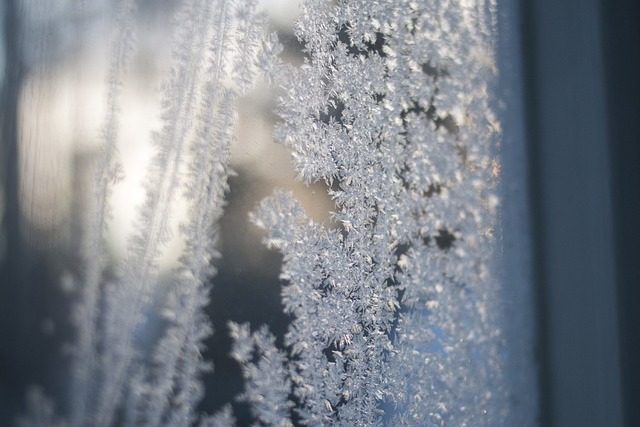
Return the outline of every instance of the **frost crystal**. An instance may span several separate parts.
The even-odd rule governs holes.
[[[495,188],[500,168],[495,154],[501,132],[489,101],[494,80],[495,0],[338,0],[307,0],[295,33],[305,47],[306,60],[300,68],[282,66],[277,60],[282,48],[274,36],[263,37],[265,21],[256,14],[254,1],[184,0],[176,24],[172,66],[163,86],[161,129],[153,136],[155,154],[146,175],[144,200],[124,262],[109,283],[105,283],[106,251],[104,241],[112,186],[122,176],[117,150],[120,89],[134,45],[134,0],[118,0],[115,7],[115,37],[111,46],[106,115],[95,185],[96,196],[83,238],[83,268],[78,281],[84,284],[74,316],[78,333],[74,348],[71,403],[66,418],[57,417],[52,403],[40,392],[33,392],[22,425],[53,426],[227,426],[236,422],[229,405],[211,417],[195,413],[204,390],[199,376],[210,367],[201,357],[204,339],[213,332],[203,310],[209,299],[207,281],[215,272],[210,262],[216,254],[217,223],[222,212],[229,173],[229,147],[233,138],[235,100],[252,86],[258,67],[266,79],[283,87],[276,138],[290,149],[297,176],[306,183],[325,181],[336,207],[332,224],[314,223],[289,191],[277,190],[250,217],[267,232],[265,243],[283,253],[282,301],[292,320],[281,349],[267,326],[229,323],[234,344],[231,356],[241,365],[246,390],[237,398],[250,406],[255,425],[274,426],[310,425],[473,426],[502,425],[507,420],[509,388],[501,370],[505,357],[499,285],[493,274],[494,230],[498,204]],[[191,207],[179,231],[186,244],[163,312],[168,325],[147,360],[135,342],[136,334],[151,309],[159,272],[158,258],[171,233],[170,220],[180,193]]]
[[[280,355],[271,339],[252,339],[236,325],[236,357],[243,365],[252,394],[246,395],[261,425],[271,425],[272,409],[263,409],[262,399],[271,401],[284,379],[272,379],[271,387],[255,386],[281,370],[291,385],[291,407],[302,425],[496,425],[504,421],[507,408],[506,389],[501,375],[502,349],[498,286],[492,275],[493,232],[497,209],[495,153],[500,131],[488,101],[495,74],[493,45],[495,6],[492,0],[418,2],[414,1],[313,1],[306,2],[295,33],[305,47],[306,61],[299,69],[290,69],[283,83],[286,91],[280,102],[277,139],[290,149],[298,176],[307,183],[324,180],[337,207],[333,217],[340,229],[312,222],[291,194],[280,190],[263,202],[251,219],[267,232],[266,243],[284,254],[282,297],[286,312],[294,317],[285,338],[287,359],[269,358],[269,364],[255,355]]]
[[[113,185],[120,179],[122,173],[117,151],[120,111],[119,101],[123,78],[134,49],[134,0],[114,1],[114,35],[110,49],[106,115],[101,135],[102,144],[94,182],[95,195],[83,234],[82,271],[78,280],[83,286],[73,317],[77,333],[72,352],[71,400],[66,418],[61,421],[55,416],[52,404],[38,391],[30,396],[29,413],[19,421],[21,425],[46,426],[194,426],[229,426],[235,421],[228,406],[212,417],[201,417],[195,410],[203,394],[202,373],[211,367],[202,358],[203,342],[213,331],[204,309],[209,300],[208,280],[215,272],[210,260],[216,256],[217,223],[222,213],[229,174],[229,149],[234,137],[236,100],[254,85],[258,65],[265,66],[264,51],[277,52],[272,39],[262,41],[266,23],[253,1],[205,0],[182,0],[176,20],[171,67],[164,81],[162,91],[162,128],[152,136],[155,151],[144,181],[145,195],[124,261],[108,283],[103,276],[108,252],[104,241],[109,217],[108,207]],[[159,258],[172,233],[170,219],[176,212],[176,201],[182,195],[189,205],[189,212],[178,230],[186,245],[178,268],[172,273],[172,286],[162,310],[168,325],[147,358],[135,339],[154,308],[151,300],[158,294]]]

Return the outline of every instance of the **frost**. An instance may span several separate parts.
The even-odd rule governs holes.
[[[298,177],[308,183],[324,180],[337,207],[333,219],[342,227],[337,230],[310,220],[290,193],[280,190],[263,202],[251,219],[268,233],[264,243],[281,251],[284,257],[282,272],[284,310],[294,317],[285,338],[284,375],[292,384],[290,405],[302,425],[496,425],[504,421],[508,407],[506,385],[501,377],[502,347],[498,285],[492,274],[493,229],[496,221],[495,158],[499,135],[490,104],[490,89],[494,79],[493,50],[495,6],[492,1],[475,0],[462,2],[364,1],[315,1],[307,1],[295,33],[304,45],[307,57],[300,69],[289,69],[278,111],[281,118],[275,137],[290,149]],[[252,386],[255,378],[267,378],[274,366],[251,360],[247,334],[236,334],[237,356]],[[279,354],[272,340],[253,341],[255,354]],[[256,402],[252,408],[258,421],[267,412]]]
[[[286,360],[285,354],[275,348],[275,338],[264,325],[257,332],[251,333],[248,324],[239,325],[231,322],[229,326],[234,343],[231,356],[243,365],[243,376],[246,382],[244,393],[238,399],[250,403],[253,414],[261,426],[293,427],[293,423],[290,420],[290,409],[293,404],[289,399],[291,384],[284,367]]]
[[[115,34],[111,47],[106,114],[95,184],[96,195],[84,235],[82,290],[73,320],[78,332],[74,346],[71,407],[67,422],[56,417],[51,403],[40,392],[33,395],[23,425],[61,426],[70,425],[227,426],[236,423],[229,405],[213,416],[198,415],[195,410],[204,392],[200,376],[212,367],[202,358],[203,342],[214,331],[203,310],[211,297],[206,282],[216,272],[210,261],[217,256],[217,227],[224,205],[237,98],[252,87],[257,74],[282,87],[275,138],[289,149],[298,178],[308,184],[324,180],[335,206],[331,225],[313,222],[290,192],[279,190],[262,202],[249,219],[266,231],[265,244],[284,254],[281,273],[283,310],[293,318],[280,348],[266,325],[228,324],[234,342],[231,356],[241,365],[246,390],[236,399],[249,405],[255,425],[274,426],[310,425],[475,426],[504,424],[509,412],[509,387],[501,372],[505,356],[499,284],[493,274],[494,230],[496,226],[499,126],[489,101],[494,80],[495,0],[419,1],[410,0],[352,1],[306,0],[295,32],[307,55],[300,69],[278,62],[282,48],[274,35],[264,36],[265,19],[257,13],[254,1],[184,0],[175,23],[172,66],[164,82],[162,96],[162,127],[153,137],[155,153],[145,177],[145,196],[125,260],[114,276],[106,280],[104,237],[109,217],[107,206],[113,186],[122,176],[117,151],[120,86],[135,44],[132,0],[120,0],[115,6]],[[136,330],[146,321],[159,277],[158,257],[171,234],[177,231],[187,242],[162,312],[168,325],[147,360],[135,343]],[[169,227],[176,199],[182,195],[191,205],[178,231]]]
[[[152,136],[155,154],[148,168],[144,184],[145,195],[124,262],[107,281],[105,271],[107,254],[105,237],[109,216],[108,206],[113,187],[122,175],[117,149],[120,115],[119,98],[124,75],[135,46],[133,16],[134,0],[120,0],[113,5],[114,36],[110,46],[106,116],[101,132],[102,143],[94,183],[95,195],[83,234],[82,269],[78,282],[82,288],[73,318],[77,334],[72,350],[71,400],[66,422],[57,421],[51,403],[40,393],[33,394],[23,425],[111,426],[116,425],[154,426],[229,425],[235,421],[228,407],[212,417],[201,417],[195,410],[204,392],[200,376],[212,367],[202,359],[204,340],[214,331],[203,309],[209,302],[208,280],[215,272],[211,262],[217,255],[217,223],[222,213],[229,174],[229,148],[233,140],[236,121],[235,101],[254,85],[258,65],[265,66],[262,49],[277,52],[273,37],[262,42],[267,23],[252,1],[204,0],[183,0],[176,17],[171,66],[162,86],[162,128]],[[186,244],[163,310],[168,326],[149,357],[143,355],[135,336],[155,308],[152,303],[160,282],[158,259],[173,231],[169,220],[175,213],[175,202],[182,195],[190,205],[187,217],[178,230]]]

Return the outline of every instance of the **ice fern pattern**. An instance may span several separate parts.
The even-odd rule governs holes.
[[[132,53],[135,49],[134,0],[121,0],[114,3],[114,33],[111,45],[107,89],[107,112],[101,132],[102,144],[96,170],[93,202],[83,235],[83,270],[79,280],[82,290],[73,319],[77,333],[73,349],[70,411],[66,420],[55,416],[51,402],[37,390],[29,396],[29,411],[18,423],[25,426],[214,426],[232,424],[233,418],[228,407],[211,417],[198,416],[196,407],[204,393],[200,375],[211,367],[202,358],[203,341],[212,333],[211,323],[203,311],[209,300],[208,280],[215,272],[211,262],[216,255],[217,222],[222,213],[229,174],[229,149],[233,140],[236,121],[235,101],[254,84],[258,63],[265,64],[262,52],[273,48],[263,36],[266,29],[266,18],[257,12],[255,1],[184,0],[178,13],[172,51],[172,65],[162,87],[162,128],[152,136],[155,154],[148,169],[144,185],[145,196],[124,261],[113,278],[105,280],[105,237],[109,216],[109,199],[114,185],[123,176],[117,150],[120,111],[119,102],[122,83]],[[175,213],[175,202],[181,196],[190,203],[189,212],[179,231],[186,245],[162,314],[169,324],[157,344],[150,361],[144,359],[136,342],[136,334],[151,309],[159,278],[158,259],[171,234],[170,219]]]
[[[491,1],[315,1],[306,1],[295,33],[305,46],[306,59],[301,68],[289,70],[283,83],[286,89],[280,103],[276,138],[290,149],[298,177],[308,183],[324,180],[337,207],[333,217],[339,228],[313,222],[289,192],[280,189],[255,211],[251,220],[267,232],[266,244],[284,254],[282,302],[293,320],[285,337],[286,359],[261,329],[250,336],[242,325],[232,325],[236,338],[235,358],[243,364],[248,390],[242,398],[251,404],[259,425],[288,425],[274,420],[285,410],[302,425],[483,426],[504,424],[508,398],[500,370],[503,355],[498,284],[492,275],[493,237],[498,201],[495,191],[499,127],[489,101],[494,78],[495,4]],[[289,397],[281,391],[283,378],[273,379],[273,372],[283,372],[292,387]]]
[[[70,413],[57,417],[50,401],[37,390],[30,395],[28,412],[18,423],[25,426],[230,426],[236,423],[230,405],[211,416],[200,416],[195,410],[204,392],[200,377],[210,366],[202,358],[203,340],[214,331],[203,310],[209,300],[208,280],[215,272],[217,222],[223,213],[237,98],[250,89],[258,72],[282,88],[275,139],[289,148],[298,178],[308,184],[324,180],[335,206],[331,224],[314,223],[290,192],[278,189],[249,216],[251,221],[266,231],[265,244],[282,252],[282,303],[292,320],[280,349],[267,325],[228,324],[233,344],[231,355],[241,366],[246,389],[237,399],[248,404],[255,425],[478,426],[504,425],[509,413],[509,388],[501,370],[506,351],[501,325],[501,292],[493,268],[498,199],[495,188],[499,177],[498,147],[501,133],[491,101],[496,75],[494,44],[496,11],[494,0],[408,0],[352,1],[307,0],[295,32],[304,47],[305,61],[301,67],[282,65],[277,38],[265,34],[266,23],[252,1],[184,0],[177,18],[171,69],[162,89],[162,127],[153,137],[155,152],[144,184],[146,194],[125,259],[114,278],[105,279],[105,241],[110,193],[122,174],[117,152],[120,89],[135,43],[134,0],[117,1],[110,58],[106,114],[94,188],[96,194],[84,234],[82,290],[73,319],[78,334],[73,349]],[[174,201],[182,194],[191,206],[179,232],[186,242],[163,313],[169,324],[148,361],[136,346],[136,331],[150,308],[159,273],[158,258],[170,235]]]

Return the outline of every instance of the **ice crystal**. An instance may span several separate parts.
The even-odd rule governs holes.
[[[212,417],[201,417],[195,410],[204,392],[200,375],[211,367],[202,357],[204,341],[213,331],[204,309],[209,300],[208,281],[215,272],[211,262],[216,255],[217,223],[222,213],[229,174],[229,149],[234,137],[236,100],[254,84],[258,65],[264,65],[263,50],[270,52],[277,48],[272,39],[262,40],[266,22],[253,1],[205,0],[184,0],[174,21],[176,27],[172,49],[172,63],[162,88],[162,128],[152,136],[155,154],[148,168],[144,184],[145,195],[125,259],[113,278],[106,280],[104,273],[107,252],[104,241],[109,217],[108,205],[113,186],[122,175],[118,154],[121,85],[135,46],[133,18],[135,9],[133,0],[120,0],[113,5],[114,34],[110,49],[107,88],[107,112],[101,132],[102,143],[95,174],[94,197],[83,232],[82,271],[77,281],[83,286],[73,319],[78,334],[72,349],[71,402],[67,417],[69,426],[109,426],[116,425],[157,426],[228,425],[235,422],[228,406]],[[186,245],[178,268],[173,273],[173,284],[163,310],[168,326],[149,359],[143,356],[136,339],[140,327],[148,318],[159,280],[159,257],[172,232],[170,219],[175,213],[175,202],[182,195],[190,205],[189,213],[178,230]],[[55,417],[51,403],[40,392],[31,395],[29,413],[20,421],[25,425],[68,425]]]
[[[337,208],[333,216],[340,228],[312,222],[292,195],[281,189],[264,201],[251,219],[267,232],[266,244],[283,252],[282,298],[286,312],[294,316],[285,339],[284,376],[292,383],[290,405],[302,425],[497,425],[504,419],[507,401],[500,370],[502,338],[499,323],[498,285],[492,275],[493,231],[498,203],[494,188],[497,177],[492,168],[499,131],[490,103],[490,92],[495,76],[493,47],[495,6],[491,0],[417,2],[413,1],[306,1],[295,33],[305,47],[306,60],[299,69],[288,69],[276,138],[290,149],[298,176],[307,183],[325,181]],[[273,365],[251,359],[248,350],[236,351],[254,394],[248,402],[276,400],[275,387],[252,388],[251,384],[272,374]],[[271,340],[254,340],[255,354],[280,354]],[[247,333],[237,334],[237,346],[249,346]],[[256,419],[266,425],[262,406],[255,405]]]
[[[71,409],[66,419],[57,418],[51,403],[40,393],[33,394],[23,425],[72,425],[226,426],[236,423],[230,405],[210,417],[195,413],[203,392],[200,375],[211,367],[201,357],[204,340],[213,330],[203,310],[209,299],[208,279],[215,273],[210,260],[216,256],[217,225],[224,205],[237,97],[252,86],[258,69],[268,81],[282,85],[276,139],[289,148],[298,178],[309,184],[324,180],[335,206],[331,224],[314,223],[291,193],[279,189],[252,213],[251,220],[266,231],[265,244],[282,252],[282,302],[291,322],[281,347],[266,325],[228,324],[234,342],[231,356],[241,365],[246,390],[237,399],[248,404],[256,425],[408,425],[502,425],[507,418],[509,391],[500,371],[504,358],[499,286],[492,267],[497,201],[495,186],[499,173],[496,149],[501,132],[490,101],[494,78],[495,0],[424,1],[406,0],[306,0],[295,31],[306,55],[302,67],[284,66],[277,60],[282,48],[274,36],[264,37],[264,20],[256,14],[254,2],[219,0],[185,0],[177,18],[172,67],[163,86],[162,127],[153,137],[155,152],[144,183],[146,195],[123,264],[108,284],[103,277],[109,196],[121,173],[117,151],[120,85],[134,47],[133,0],[120,0],[116,5],[114,40],[111,47],[106,114],[95,184],[95,198],[84,235],[82,290],[74,317],[77,335],[74,348]],[[148,361],[143,359],[134,336],[150,307],[158,277],[158,256],[169,238],[174,201],[182,192],[191,209],[179,232],[186,243],[163,314],[169,324]]]

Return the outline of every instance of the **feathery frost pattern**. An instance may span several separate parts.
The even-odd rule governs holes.
[[[135,45],[133,22],[134,0],[119,0],[115,6],[115,34],[111,45],[106,112],[95,184],[96,195],[84,235],[83,290],[73,317],[77,332],[74,352],[70,410],[63,418],[56,416],[52,403],[36,389],[29,398],[29,412],[18,425],[41,426],[231,426],[237,422],[229,404],[211,417],[195,413],[204,392],[200,376],[212,367],[201,357],[204,340],[214,332],[204,310],[209,301],[208,279],[216,273],[210,261],[217,256],[217,224],[224,207],[237,100],[260,76],[283,87],[275,138],[289,148],[298,178],[306,183],[325,181],[336,207],[334,225],[314,223],[291,193],[280,189],[262,202],[249,218],[266,232],[265,244],[282,252],[282,302],[292,320],[281,349],[266,325],[228,323],[233,342],[231,355],[241,366],[246,389],[236,399],[249,405],[255,426],[286,426],[300,425],[481,426],[504,425],[509,415],[509,387],[501,372],[506,356],[502,330],[500,285],[493,272],[494,231],[499,201],[494,190],[499,177],[498,148],[501,130],[490,103],[495,77],[495,0],[422,1],[408,0],[306,0],[295,33],[306,49],[302,67],[284,66],[278,58],[282,49],[275,35],[265,36],[266,21],[251,0],[184,0],[176,20],[171,69],[162,88],[162,128],[152,137],[156,153],[145,176],[145,195],[123,265],[107,284],[104,277],[109,198],[122,173],[118,158],[120,89]],[[186,243],[162,313],[168,325],[148,361],[136,344],[136,333],[152,306],[159,273],[158,258],[173,232],[169,223],[178,197],[188,200],[189,212],[178,231]]]
[[[91,410],[89,399],[94,389],[91,383],[100,375],[104,375],[100,370],[98,351],[99,340],[98,323],[101,274],[105,263],[104,257],[105,251],[104,233],[107,229],[107,222],[109,218],[108,205],[113,186],[120,178],[122,173],[117,151],[118,133],[119,96],[123,77],[133,50],[134,38],[134,28],[132,20],[133,6],[132,0],[121,0],[114,8],[116,13],[115,22],[116,34],[111,41],[107,96],[108,104],[104,127],[101,133],[103,141],[95,175],[93,206],[83,234],[84,273],[81,300],[76,306],[74,319],[77,335],[74,352],[71,393],[72,403],[71,426],[80,426],[87,417],[87,411]]]
[[[128,246],[128,253],[115,279],[104,284],[105,250],[104,237],[109,217],[108,205],[113,186],[122,175],[117,153],[120,91],[129,60],[135,48],[133,24],[134,0],[123,0],[114,5],[115,34],[111,44],[105,123],[101,134],[103,142],[96,172],[94,205],[84,235],[85,269],[81,278],[83,289],[74,317],[77,334],[74,351],[69,424],[55,417],[52,403],[36,390],[30,398],[30,412],[19,422],[32,426],[110,426],[115,425],[148,426],[220,426],[235,422],[228,406],[212,417],[199,416],[195,410],[204,392],[199,376],[211,366],[202,359],[203,342],[213,331],[204,309],[209,300],[208,280],[215,272],[210,260],[216,256],[217,222],[222,214],[229,173],[229,148],[233,140],[236,121],[235,105],[238,98],[254,84],[262,43],[267,21],[257,11],[255,2],[219,0],[184,0],[175,21],[176,31],[172,54],[172,66],[162,88],[162,129],[152,136],[156,154],[149,167],[144,185],[146,196]],[[136,331],[145,320],[158,280],[158,258],[171,235],[170,222],[176,199],[182,194],[190,205],[188,217],[179,230],[186,247],[180,260],[163,314],[169,324],[150,361],[143,360],[135,341]]]
[[[298,177],[308,183],[324,180],[337,207],[333,219],[342,227],[338,230],[311,221],[290,193],[280,190],[263,202],[251,219],[267,232],[266,243],[284,254],[282,298],[286,311],[294,317],[284,341],[288,355],[281,369],[279,357],[258,357],[280,354],[262,330],[250,339],[242,326],[232,325],[236,341],[235,357],[243,364],[248,390],[243,397],[253,408],[258,425],[274,425],[272,408],[291,409],[302,425],[478,425],[501,425],[508,410],[508,393],[500,368],[503,357],[498,284],[492,274],[493,231],[498,203],[495,191],[499,126],[488,101],[495,74],[493,47],[495,6],[492,0],[448,1],[306,1],[295,33],[304,44],[307,58],[302,68],[290,70],[282,84],[287,89],[280,103],[277,139],[290,148]],[[291,386],[290,401],[282,400],[281,378],[264,387],[274,370],[283,371]],[[263,408],[263,402],[274,402],[270,408]]]

